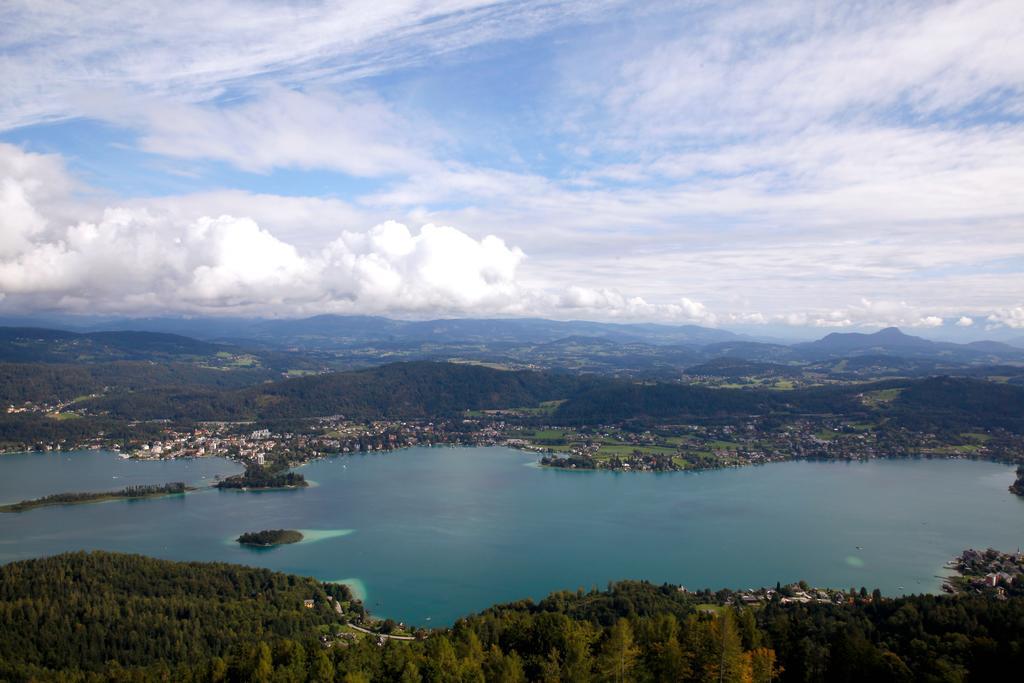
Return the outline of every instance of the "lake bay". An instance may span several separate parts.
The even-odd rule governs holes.
[[[964,548],[990,546],[1014,551],[1024,538],[1024,500],[1006,491],[1015,476],[1008,466],[967,460],[883,460],[849,463],[796,462],[698,473],[573,472],[538,468],[533,455],[504,448],[414,448],[392,453],[338,457],[313,462],[300,469],[316,485],[304,490],[256,492],[204,490],[184,496],[42,508],[19,514],[0,514],[0,563],[83,548],[133,552],[170,559],[237,562],[355,584],[374,613],[424,625],[439,625],[497,602],[544,595],[553,590],[605,585],[610,580],[634,578],[701,588],[746,588],[804,579],[817,586],[881,588],[886,594],[937,591],[943,563]],[[0,456],[0,502],[8,503],[56,492],[114,490],[130,484],[181,481],[198,486],[241,469],[239,465],[217,458],[160,462],[125,461],[110,453],[93,451],[68,454],[20,454]],[[305,542],[268,549],[244,548],[232,541],[242,532],[272,528],[302,529]]]

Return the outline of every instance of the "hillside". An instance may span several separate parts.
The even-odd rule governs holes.
[[[102,671],[110,660],[123,667],[144,666],[159,662],[176,665],[206,662],[241,646],[265,640],[314,638],[320,627],[340,620],[328,600],[329,596],[349,605],[351,615],[363,611],[344,586],[258,569],[233,565],[171,562],[134,555],[83,552],[11,563],[0,569],[0,678],[34,669]],[[303,607],[306,599],[315,600],[313,610]]]
[[[17,362],[94,362],[98,361],[154,359],[172,359],[186,357],[213,356],[226,349],[222,346],[179,335],[153,332],[127,331],[112,331],[80,333],[49,329],[18,327],[0,327],[0,361]]]
[[[196,420],[300,418],[343,414],[350,419],[405,419],[455,416],[466,410],[533,407],[545,401],[564,400],[551,419],[567,424],[596,424],[638,419],[665,420],[738,418],[762,415],[814,415],[873,416],[933,430],[942,427],[942,420],[955,420],[956,426],[997,427],[1024,432],[1024,387],[968,378],[891,379],[870,384],[836,384],[785,391],[756,388],[716,388],[665,382],[639,382],[552,372],[508,371],[461,363],[408,362],[380,366],[366,370],[331,373],[262,383],[238,390],[198,386],[126,392],[85,401],[81,404],[92,412],[119,418]],[[864,402],[861,394],[894,389],[899,400],[879,403]]]
[[[1007,599],[999,601],[988,595],[883,597],[865,590],[829,593],[836,599],[783,602],[802,586],[784,586],[759,608],[731,606],[736,596],[730,590],[685,592],[674,585],[632,581],[610,583],[606,591],[559,591],[537,602],[527,599],[490,608],[459,620],[453,627],[420,632],[415,639],[378,641],[343,625],[364,615],[345,588],[297,576],[224,564],[183,563],[95,551],[17,562],[0,568],[0,678],[13,681],[236,682],[248,681],[420,683],[470,681],[721,681],[735,683],[866,681],[1010,680],[1024,663],[1018,644],[1024,636],[1024,597],[1011,585]],[[384,621],[374,626],[387,632],[397,626]],[[341,615],[332,609],[331,596],[343,606]]]
[[[120,417],[136,419],[221,419],[251,417],[274,419],[342,414],[355,419],[405,418],[447,416],[469,409],[529,407],[545,401],[563,398],[593,384],[599,380],[561,373],[499,370],[471,364],[420,362],[387,364],[366,370],[332,373],[282,380],[233,391],[215,391],[200,387],[123,394],[89,401],[86,405],[92,410]]]
[[[107,393],[129,393],[168,387],[190,387],[210,390],[239,388],[263,382],[275,378],[277,374],[265,368],[234,368],[229,371],[194,364],[173,362],[159,363],[148,361],[116,361],[100,363],[0,363],[0,405],[19,405],[26,402],[41,403],[59,403],[94,394]]]

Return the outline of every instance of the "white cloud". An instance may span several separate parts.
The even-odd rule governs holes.
[[[45,204],[52,211],[56,209],[54,205],[62,201],[75,184],[65,171],[61,157],[54,155],[25,154],[13,146],[0,143],[0,258],[16,254],[30,244],[33,238],[44,232],[47,226],[47,220],[36,207]]]
[[[603,318],[634,320],[660,320],[715,325],[718,317],[709,311],[702,303],[683,297],[671,303],[650,303],[640,296],[628,296],[616,289],[610,288],[593,289],[579,286],[571,286],[557,299],[557,308],[577,314],[586,314]]]
[[[68,226],[56,241],[36,242],[12,258],[0,259],[0,289],[13,307],[20,301],[49,307],[133,313],[157,311],[292,314],[330,312],[376,313],[511,311],[517,305],[515,271],[524,254],[491,235],[479,241],[454,228],[427,225],[415,234],[399,223],[385,223],[362,233],[347,232],[318,252],[301,253],[245,217],[200,217],[184,226],[136,209],[107,209],[99,220]]]
[[[902,106],[920,117],[959,110],[978,103],[990,110],[1018,112],[1024,90],[1024,47],[1018,37],[1024,32],[1024,17],[1016,0],[963,0],[937,3],[839,3],[793,2],[766,7],[748,6],[717,12],[709,10],[692,12],[683,34],[674,40],[649,43],[639,40],[631,58],[610,68],[619,78],[604,78],[606,106],[632,124],[642,120],[641,134],[693,134],[699,132],[730,136],[768,129],[795,130],[840,116],[852,118]],[[596,60],[595,69],[610,70],[607,61]]]
[[[94,219],[65,223],[60,211],[50,216],[49,203],[61,208],[74,185],[59,157],[31,154],[5,144],[0,148],[0,218],[4,239],[0,246],[0,293],[8,309],[37,310],[48,308],[131,313],[167,310],[234,313],[375,312],[486,312],[515,311],[520,306],[516,273],[524,252],[491,235],[476,239],[452,227],[425,225],[416,234],[397,222],[383,223],[367,231],[338,230],[332,242],[303,250],[280,239],[250,218],[227,215],[182,218],[181,213],[133,205],[100,210]],[[94,209],[83,203],[76,209],[86,214]]]
[[[973,326],[974,322],[973,318],[966,316],[962,316],[956,321],[956,326],[965,328]]]
[[[861,299],[858,304],[826,311],[792,313],[773,316],[767,321],[793,326],[809,326],[827,328],[848,328],[852,327],[871,328],[895,327],[914,328],[936,328],[944,325],[944,320],[941,316],[925,313],[919,308],[902,301],[894,301]]]
[[[88,111],[96,117],[115,122],[140,131],[139,146],[146,151],[174,158],[225,161],[242,170],[264,173],[276,168],[327,169],[364,177],[391,176],[425,170],[431,166],[426,143],[431,126],[419,120],[415,129],[378,98],[366,93],[355,92],[343,96],[324,91],[305,93],[278,87],[266,87],[242,104],[200,105],[141,99],[131,102],[105,94],[95,95]]]
[[[605,11],[612,2],[560,2],[526,3],[489,0],[391,0],[329,0],[307,3],[277,2],[254,3],[243,0],[159,0],[145,4],[88,0],[71,3],[42,3],[31,0],[9,0],[0,5],[0,52],[3,56],[5,95],[0,101],[0,130],[79,115],[81,99],[97,87],[195,102],[213,99],[243,84],[258,81],[289,84],[337,83],[419,65],[482,43],[535,35],[566,23],[586,20]]]
[[[1016,329],[1024,329],[1024,306],[1018,306],[1010,308],[1002,309],[990,315],[987,319],[990,324],[994,326],[1004,326]]]

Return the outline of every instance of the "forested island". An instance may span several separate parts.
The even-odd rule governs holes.
[[[158,485],[140,485],[130,486],[120,490],[104,492],[73,492],[53,494],[39,498],[0,506],[0,512],[22,512],[36,508],[59,505],[91,503],[117,499],[138,499],[186,493],[190,489],[182,481]]]
[[[297,488],[307,487],[308,483],[302,474],[288,471],[283,468],[271,468],[255,464],[248,464],[243,474],[231,476],[217,482],[216,487],[222,489],[238,489],[251,490]]]
[[[275,529],[277,530],[264,530],[256,532],[247,532],[242,534],[238,537],[237,542],[243,545],[266,547],[278,545],[296,543],[303,540],[303,534],[296,530]]]
[[[77,553],[11,563],[0,568],[0,679],[15,681],[180,681],[185,683],[237,681],[351,682],[564,681],[724,681],[732,683],[867,681],[1014,681],[1024,662],[1024,590],[1011,583],[1000,597],[991,593],[887,598],[867,589],[823,592],[800,584],[740,593],[726,590],[690,592],[676,585],[627,580],[598,589],[557,592],[537,602],[528,599],[496,606],[458,620],[451,628],[419,629],[401,639],[390,636],[403,625],[370,617],[345,586],[265,570],[217,563],[174,562],[105,552]]]

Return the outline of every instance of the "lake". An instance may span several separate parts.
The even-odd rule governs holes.
[[[392,453],[338,457],[313,462],[300,469],[316,485],[305,490],[258,492],[205,490],[184,496],[42,508],[19,514],[0,514],[0,563],[83,548],[125,551],[172,559],[229,561],[347,582],[361,592],[373,613],[423,625],[441,625],[495,603],[527,597],[538,599],[553,590],[606,585],[611,580],[635,577],[698,588],[746,588],[804,579],[816,586],[880,588],[886,594],[937,591],[943,563],[966,547],[1014,550],[1024,541],[1024,500],[1006,491],[1015,476],[1010,466],[963,460],[882,460],[852,463],[795,462],[698,473],[630,473],[559,471],[536,467],[536,456],[504,448],[414,448]],[[218,458],[156,462],[127,461],[104,451],[0,455],[0,502],[7,503],[57,492],[119,489],[129,484],[180,481],[201,485],[242,468]],[[308,537],[303,543],[267,549],[242,548],[232,540],[242,532],[269,528],[300,528]]]

